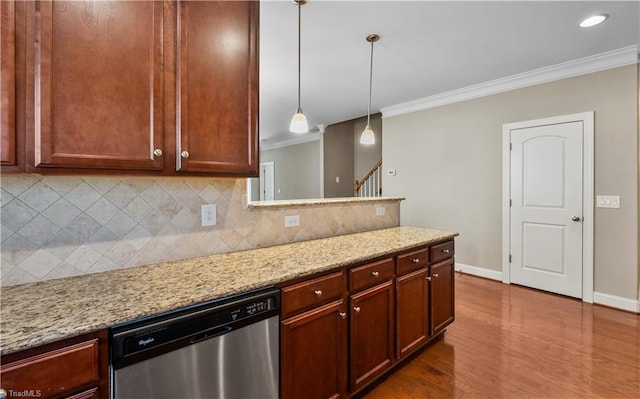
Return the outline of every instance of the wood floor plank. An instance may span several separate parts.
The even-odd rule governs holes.
[[[462,274],[456,273],[456,321],[449,327],[445,335],[365,395],[363,399],[490,398],[640,398],[640,315],[584,303],[579,300]]]

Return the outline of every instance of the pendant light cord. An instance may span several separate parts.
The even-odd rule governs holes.
[[[298,111],[301,110],[301,7],[302,3],[298,1],[298,59]]]
[[[370,66],[370,78],[369,91],[368,112],[367,126],[369,126],[370,122],[370,111],[371,107],[372,87],[372,80],[373,60],[373,51],[374,41],[371,41],[371,45]]]

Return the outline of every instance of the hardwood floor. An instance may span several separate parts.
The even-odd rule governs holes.
[[[456,320],[447,330],[443,338],[434,343],[364,396],[365,399],[446,398],[640,398],[640,316],[608,308],[583,303],[578,300],[516,286],[456,273]]]

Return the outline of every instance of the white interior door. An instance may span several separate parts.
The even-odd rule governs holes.
[[[260,164],[260,173],[259,177],[260,185],[260,201],[274,201],[274,162],[266,162]]]
[[[511,200],[510,219],[510,251],[511,257],[510,270],[511,282],[582,299],[583,275],[583,224],[583,123],[579,121],[570,122],[528,127],[510,130],[511,147],[510,196]]]

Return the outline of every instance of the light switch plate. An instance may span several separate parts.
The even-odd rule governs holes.
[[[620,196],[612,196],[608,195],[602,196],[598,195],[600,196],[597,196],[596,205],[599,208],[620,208]]]
[[[201,207],[201,218],[202,226],[213,226],[217,224],[216,208],[216,204],[203,204]]]
[[[390,176],[395,176],[396,174],[396,170],[392,169],[388,169],[390,170],[387,170],[387,175]]]
[[[384,206],[376,206],[376,215],[379,216],[384,216],[386,212],[386,210]]]
[[[300,225],[300,219],[299,215],[286,215],[284,218],[284,225],[286,228],[298,226]]]

